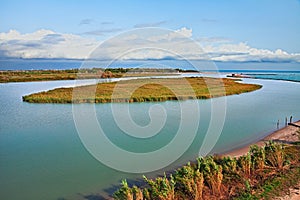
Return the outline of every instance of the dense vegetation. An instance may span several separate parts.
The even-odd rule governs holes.
[[[72,88],[61,88],[29,95],[22,97],[24,101],[32,103],[96,103],[119,102],[134,102],[157,101],[177,100],[196,99],[204,99],[247,92],[253,91],[262,87],[259,85],[239,83],[231,79],[201,78],[184,78],[140,79],[106,83],[101,83],[96,86],[84,86]]]
[[[83,70],[75,69],[70,69],[66,70],[31,70],[9,71],[0,71],[0,82],[4,83],[7,82],[21,82],[42,81],[63,80],[85,79],[99,78],[114,77],[120,77],[120,75],[118,74],[113,74],[112,72],[108,71],[103,71],[100,69],[81,69]]]
[[[178,169],[173,173],[167,176],[165,175],[152,180],[144,177],[145,184],[139,187],[135,186],[130,187],[125,179],[123,181],[120,189],[114,193],[113,197],[117,200],[180,200],[221,199],[269,199],[277,195],[283,194],[289,187],[294,185],[300,181],[300,148],[299,144],[290,145],[286,145],[270,141],[261,147],[254,145],[247,154],[237,158],[214,156],[210,156],[203,158],[198,158],[196,163],[190,163]]]
[[[139,76],[144,75],[142,76],[157,75],[163,75],[172,73],[179,72],[178,70],[170,69],[161,69],[139,68],[109,68],[105,69],[99,68],[91,68],[89,69],[78,69],[56,70],[18,70],[14,71],[10,70],[6,71],[0,71],[0,83],[13,82],[20,82],[43,81],[63,80],[86,79],[109,78],[116,78],[124,76]],[[187,72],[184,70],[180,70],[180,72]]]

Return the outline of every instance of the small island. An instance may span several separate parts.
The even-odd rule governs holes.
[[[189,78],[148,78],[128,80],[123,80],[118,82],[100,83],[96,85],[80,86],[73,88],[59,88],[47,91],[31,94],[23,97],[23,101],[31,103],[100,103],[123,102],[152,102],[174,100],[205,99],[229,95],[239,94],[256,90],[261,88],[261,85],[240,83],[236,80],[224,78],[213,78],[191,77]],[[134,90],[130,92],[130,88],[134,88]]]

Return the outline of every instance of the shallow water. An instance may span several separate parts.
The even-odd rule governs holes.
[[[90,155],[83,145],[77,132],[73,118],[72,105],[66,104],[31,104],[22,102],[22,95],[63,86],[71,86],[73,81],[54,81],[52,82],[15,83],[0,84],[0,199],[23,200],[56,199],[90,199],[94,196],[105,195],[112,192],[121,179],[126,178],[133,180],[141,178],[141,174],[135,174],[120,172],[105,166]],[[251,142],[256,141],[276,129],[276,123],[279,118],[282,127],[285,118],[292,115],[295,120],[300,118],[300,84],[291,82],[264,80],[245,79],[244,82],[257,83],[263,85],[262,89],[254,92],[213,99],[217,103],[226,97],[227,102],[225,123],[220,138],[211,153],[216,153],[230,150]],[[163,147],[175,137],[181,118],[178,102],[168,102],[156,103],[134,103],[129,106],[133,120],[142,126],[147,125],[150,120],[148,110],[154,105],[159,105],[163,107],[168,115],[165,125],[158,134],[146,141],[130,137],[123,132],[116,124],[111,113],[111,104],[96,104],[95,108],[98,120],[109,139],[118,146],[132,152],[146,152],[155,150]],[[147,174],[149,176],[160,174],[197,157],[211,117],[211,100],[196,101],[200,109],[200,120],[197,134],[190,148],[175,162],[163,169]],[[187,120],[193,121],[194,101],[186,101],[182,103],[191,115]],[[187,137],[194,132],[187,127],[185,130]],[[89,104],[75,105],[88,108],[95,105]],[[117,104],[121,107],[127,104]],[[174,152],[169,152],[170,156]],[[102,152],[108,154],[111,152]]]

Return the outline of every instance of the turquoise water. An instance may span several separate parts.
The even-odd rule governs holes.
[[[300,82],[300,71],[282,71],[284,70],[279,71],[273,70],[269,71],[261,70],[233,70],[224,70],[220,73],[227,74],[240,74],[245,75],[251,78],[257,79],[261,79],[280,80],[291,81],[296,82]]]
[[[58,87],[72,85],[73,81],[55,81],[51,82],[17,83],[0,84],[0,199],[23,200],[90,199],[100,199],[106,197],[116,189],[121,179],[126,178],[133,182],[141,178],[142,174],[135,174],[120,172],[110,168],[95,159],[84,147],[77,132],[73,118],[72,105],[46,104],[31,104],[22,102],[21,97],[26,94]],[[263,89],[250,93],[219,98],[215,99],[216,103],[224,98],[227,100],[225,124],[220,138],[211,153],[224,152],[258,140],[277,128],[276,123],[279,118],[282,126],[285,118],[291,115],[296,119],[300,119],[300,84],[293,82],[251,79],[245,79],[244,82],[257,83],[263,85]],[[168,115],[165,125],[157,136],[151,138],[147,141],[135,139],[124,134],[118,127],[114,121],[111,112],[111,104],[95,104],[96,113],[99,123],[103,126],[108,138],[118,146],[133,152],[146,152],[161,148],[170,142],[175,136],[181,117],[177,102],[162,102],[157,104],[163,107]],[[158,171],[145,174],[149,176],[154,176],[173,169],[182,164],[197,157],[211,117],[211,100],[196,101],[200,108],[200,117],[199,128],[191,146],[176,162]],[[132,117],[138,124],[145,125],[149,123],[149,108],[157,103],[136,103],[129,105]],[[193,109],[191,101],[182,102],[190,114],[191,122],[193,119]],[[83,104],[78,106],[88,108],[94,105]],[[186,128],[187,138],[193,131]],[[119,106],[126,106],[126,104],[119,104]],[[102,152],[108,155],[111,152]],[[174,152],[169,152],[170,156]],[[113,160],[114,155],[110,155]]]
[[[259,74],[249,74],[251,77],[259,79],[265,79],[282,80],[286,80],[291,81],[300,82],[300,72],[287,72],[283,73],[279,72],[280,73],[274,73],[274,72],[270,74],[263,74],[265,73]]]

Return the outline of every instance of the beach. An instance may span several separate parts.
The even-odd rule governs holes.
[[[284,127],[275,131],[266,137],[261,140],[258,141],[258,142],[250,144],[241,148],[233,150],[223,154],[224,156],[228,156],[237,157],[244,155],[250,150],[250,146],[253,145],[263,146],[265,143],[266,142],[272,140],[275,142],[279,142],[289,144],[295,142],[299,140],[298,136],[296,133],[296,132],[300,128],[292,125],[288,125]],[[300,126],[300,119],[299,121],[292,123],[299,126]]]
[[[224,156],[228,156],[237,157],[244,155],[250,150],[250,146],[255,144],[259,146],[263,146],[266,142],[272,140],[276,142],[280,142],[285,144],[289,144],[294,142],[299,141],[299,134],[296,133],[297,130],[300,130],[300,128],[295,126],[300,126],[300,120],[291,124],[294,124],[292,125],[290,124],[276,131],[275,131],[266,137],[259,141],[255,143],[247,145],[247,146],[234,150],[224,154]],[[299,184],[291,188],[290,189],[288,194],[284,196],[274,198],[277,200],[295,200],[300,199],[300,183],[297,183]]]

